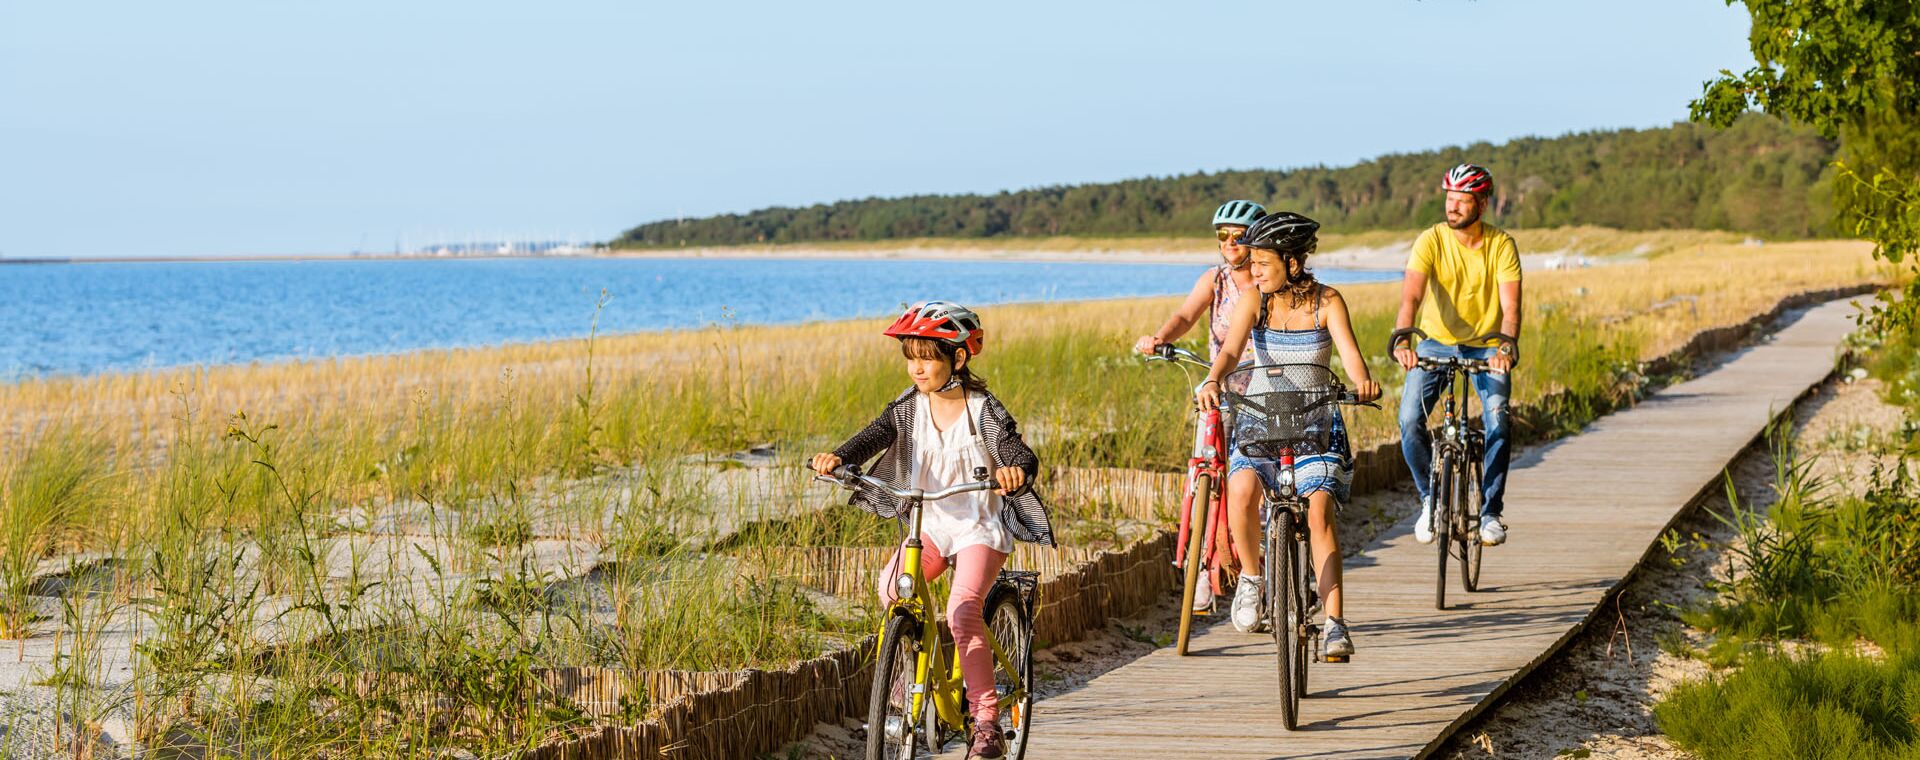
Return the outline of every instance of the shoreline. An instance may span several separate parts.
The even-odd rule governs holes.
[[[363,253],[316,253],[312,254],[64,257],[54,256],[0,257],[0,265],[18,264],[319,262],[368,261],[594,259],[685,260],[891,260],[1092,263],[1210,264],[1218,260],[1213,241],[1201,236],[1055,237],[1008,239],[920,238],[879,241],[846,241],[667,248],[619,248],[599,246],[543,255],[529,253],[458,255]],[[1755,248],[1786,244],[1848,242],[1839,238],[1767,241],[1734,232],[1689,229],[1631,230],[1589,226],[1506,228],[1520,246],[1523,268],[1534,270],[1574,269],[1661,256],[1672,252],[1727,245]],[[1322,250],[1312,258],[1315,265],[1353,270],[1400,271],[1419,229],[1322,233]]]
[[[1094,248],[1075,250],[1054,250],[1019,248],[942,248],[915,246],[896,248],[850,249],[800,247],[653,249],[614,249],[592,254],[436,256],[430,255],[336,255],[324,254],[274,256],[162,257],[0,258],[0,265],[249,263],[559,260],[667,260],[910,261],[967,261],[1009,263],[1095,263],[1211,265],[1218,260],[1216,252]],[[1407,245],[1377,247],[1353,246],[1319,253],[1314,257],[1316,265],[1356,271],[1398,271],[1402,266]]]

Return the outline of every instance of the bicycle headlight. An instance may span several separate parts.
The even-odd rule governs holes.
[[[913,576],[903,573],[897,576],[895,583],[897,598],[902,600],[912,598],[915,594],[915,588]]]
[[[1279,471],[1277,481],[1279,485],[1286,486],[1292,486],[1295,482],[1295,476],[1291,469]]]

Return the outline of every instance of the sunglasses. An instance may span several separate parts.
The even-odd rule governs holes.
[[[1216,230],[1216,238],[1221,242],[1226,242],[1234,240],[1240,237],[1244,233],[1240,232],[1233,232],[1225,230]]]

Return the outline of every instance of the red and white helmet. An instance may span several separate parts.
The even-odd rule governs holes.
[[[1449,192],[1462,192],[1485,195],[1492,191],[1493,181],[1490,172],[1481,166],[1468,163],[1463,163],[1449,170],[1443,179],[1441,190]]]
[[[952,346],[966,348],[970,356],[980,356],[984,345],[984,331],[979,315],[966,307],[946,301],[929,301],[910,306],[883,334],[897,338],[918,337],[936,340]]]

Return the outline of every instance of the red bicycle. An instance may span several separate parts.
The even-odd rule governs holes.
[[[1176,652],[1184,657],[1188,652],[1192,624],[1197,611],[1211,612],[1212,600],[1224,594],[1229,572],[1239,564],[1228,536],[1224,506],[1228,448],[1221,414],[1218,409],[1200,411],[1198,415],[1193,446],[1189,459],[1185,490],[1180,510],[1178,535],[1173,564],[1183,573],[1183,589]],[[1211,365],[1192,352],[1170,344],[1159,344],[1147,359],[1210,369]],[[1212,598],[1197,606],[1195,602],[1203,581]]]

